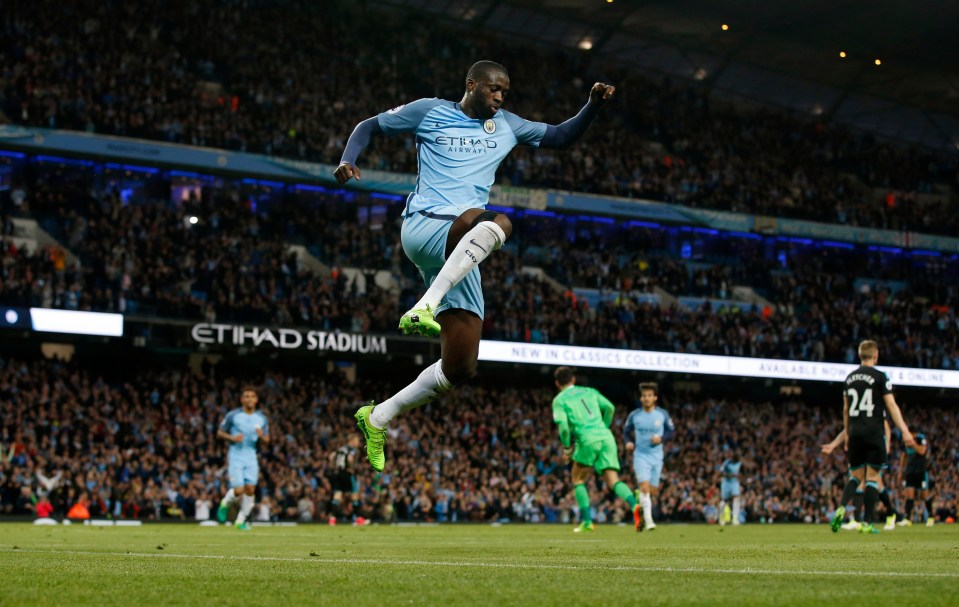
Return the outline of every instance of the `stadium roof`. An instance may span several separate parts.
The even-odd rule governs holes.
[[[700,81],[724,91],[812,115],[819,115],[888,137],[954,151],[959,145],[959,48],[954,31],[959,24],[959,3],[952,0],[929,0],[919,3],[896,0],[805,0],[800,3],[752,0],[535,0],[394,0],[391,4],[417,8],[542,42],[573,48],[584,47],[635,67]]]

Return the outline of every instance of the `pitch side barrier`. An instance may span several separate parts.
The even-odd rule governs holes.
[[[858,365],[848,364],[692,354],[555,345],[520,343],[483,340],[480,345],[479,359],[483,361],[599,368],[759,378],[786,379],[810,381],[841,382]],[[959,371],[880,366],[895,385],[952,389],[959,389]]]
[[[833,363],[701,354],[681,354],[643,350],[627,350],[483,340],[480,344],[479,359],[483,361],[545,365],[563,365],[634,371],[657,371],[703,375],[838,382],[843,380],[857,366]],[[392,353],[410,355],[421,340],[390,336],[376,336],[335,331],[307,331],[278,327],[255,327],[226,324],[197,323],[189,330],[192,341],[198,344],[288,350],[304,349],[352,354],[384,355]],[[4,308],[0,326],[29,329],[36,332],[123,337],[123,315],[38,308]],[[895,385],[928,388],[959,388],[959,371],[879,366]]]
[[[0,328],[31,330],[35,332],[110,337],[122,337],[124,333],[124,316],[119,314],[39,308],[7,307],[0,307]]]
[[[551,365],[741,377],[832,382],[842,381],[857,365],[849,364],[662,352],[483,340],[480,344],[479,357],[481,361],[528,364]],[[331,331],[303,330],[281,327],[258,327],[228,324],[196,323],[189,327],[189,340],[195,345],[274,350],[311,350],[349,355],[358,354],[373,356],[426,354],[431,342],[422,339]],[[0,320],[0,327],[31,329],[35,332],[120,337],[124,334],[124,317],[116,314],[31,308],[4,308]],[[879,366],[895,385],[959,390],[959,371],[950,370]]]

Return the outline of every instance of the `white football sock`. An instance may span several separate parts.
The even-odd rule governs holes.
[[[493,221],[482,221],[474,227],[463,236],[424,295],[412,308],[420,309],[428,305],[434,311],[443,297],[473,269],[479,265],[493,251],[500,248],[506,239],[505,231]]]
[[[423,370],[413,382],[385,401],[376,405],[369,415],[370,422],[375,428],[382,429],[398,414],[426,404],[440,395],[450,390],[454,386],[446,377],[442,370],[442,359]]]
[[[225,505],[224,506],[232,504],[236,498],[235,493],[232,487],[223,498],[221,501],[221,505]]]
[[[733,497],[732,516],[732,520],[733,524],[740,524],[741,501],[741,497]]]
[[[240,510],[236,520],[237,525],[245,522],[254,505],[255,501],[253,496],[244,494],[242,497]]]
[[[719,513],[719,519],[718,521],[720,525],[725,525],[724,514],[726,503],[724,500],[720,500],[718,511]]]
[[[652,508],[651,493],[640,493],[640,501],[642,505],[643,514],[646,526],[648,527],[654,524],[652,513]]]

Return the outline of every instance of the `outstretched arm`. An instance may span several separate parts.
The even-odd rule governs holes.
[[[563,149],[568,147],[580,139],[607,100],[615,93],[615,86],[602,83],[595,83],[591,89],[588,102],[577,115],[558,125],[547,125],[546,131],[539,146],[546,148]]]
[[[356,161],[359,155],[369,144],[373,136],[379,134],[394,135],[414,132],[430,110],[445,102],[435,99],[421,99],[397,107],[367,119],[358,124],[349,138],[340,163],[334,173],[335,178],[342,184],[353,178],[360,179],[360,173],[356,166]]]
[[[368,146],[373,136],[382,132],[376,115],[359,123],[350,136],[338,167],[334,172],[337,181],[342,184],[353,178],[360,180],[360,172],[356,165],[356,160],[361,152]]]

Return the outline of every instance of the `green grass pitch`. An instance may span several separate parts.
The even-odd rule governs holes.
[[[185,525],[146,525],[138,528],[77,526],[37,527],[25,524],[0,524],[0,605],[312,605],[527,605],[866,605],[959,605],[959,526],[914,527],[870,536],[849,532],[831,533],[825,525],[752,525],[722,530],[714,526],[661,525],[656,531],[637,534],[630,527],[599,525],[593,534],[572,534],[570,526],[505,526],[359,527],[341,526],[258,527],[250,532]]]

